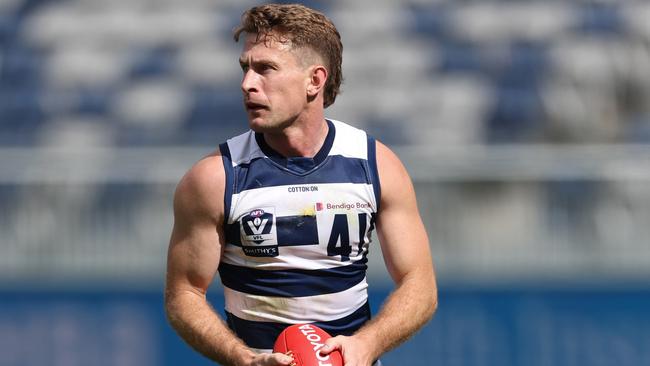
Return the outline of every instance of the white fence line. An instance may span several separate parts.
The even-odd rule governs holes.
[[[474,180],[503,180],[508,181],[531,180],[650,180],[650,145],[471,145],[467,146],[429,147],[395,147],[395,151],[402,159],[415,181]],[[154,147],[122,148],[104,147],[79,149],[75,148],[0,148],[0,184],[47,183],[105,183],[154,182],[175,183],[196,160],[214,151],[214,147]]]
[[[439,148],[404,147],[395,149],[413,176],[423,219],[427,227],[440,276],[443,281],[492,281],[592,279],[644,279],[650,275],[650,145],[539,146],[474,146]],[[0,156],[0,283],[51,282],[62,284],[114,283],[131,284],[159,282],[163,279],[167,243],[172,223],[171,203],[174,186],[191,164],[212,151],[212,147],[174,147],[170,148],[143,148],[47,149],[1,148]],[[388,279],[376,245],[371,253],[370,278],[381,281]]]

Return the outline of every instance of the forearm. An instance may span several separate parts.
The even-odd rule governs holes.
[[[173,292],[167,291],[165,301],[166,312],[170,323],[180,336],[193,348],[208,358],[215,361],[224,366],[245,364],[254,357],[254,353],[230,330],[209,304],[203,295],[189,291],[179,291]]]
[[[392,349],[405,341],[431,319],[437,307],[437,290],[433,278],[427,274],[423,282],[421,275],[414,274],[409,277],[404,278],[387,299],[377,316],[358,331],[355,336],[367,340],[366,344],[371,344],[373,348],[374,359],[378,358],[384,353]]]

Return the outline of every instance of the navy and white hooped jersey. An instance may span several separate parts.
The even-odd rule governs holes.
[[[379,202],[379,184],[375,153],[375,140],[363,131],[341,122],[327,120],[329,131],[323,146],[314,158],[283,158],[266,144],[262,135],[250,131],[229,140],[220,146],[226,173],[225,214],[225,233],[226,243],[219,268],[220,277],[224,287],[227,321],[231,329],[251,347],[260,350],[272,349],[275,339],[288,324],[314,323],[334,335],[350,335],[370,319],[366,282],[367,256]]]

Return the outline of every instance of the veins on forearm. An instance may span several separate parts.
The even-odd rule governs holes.
[[[379,349],[377,357],[404,342],[425,324],[432,317],[437,305],[435,291],[428,292],[428,287],[421,285],[418,276],[410,276],[403,279],[386,301],[375,319],[362,328],[357,334],[362,337],[371,336]]]

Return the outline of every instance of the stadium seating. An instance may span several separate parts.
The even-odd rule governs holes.
[[[505,1],[470,2],[409,0],[397,3],[335,2],[312,1],[307,4],[328,12],[339,26],[345,42],[343,95],[332,109],[333,117],[346,120],[370,130],[391,144],[427,144],[429,138],[438,143],[549,142],[572,139],[570,130],[565,138],[556,136],[554,125],[562,124],[576,105],[548,103],[554,95],[585,94],[587,86],[550,83],[546,80],[581,78],[586,71],[597,74],[602,92],[615,91],[635,74],[622,81],[618,74],[625,65],[611,65],[617,53],[635,53],[637,65],[650,63],[650,52],[638,48],[638,43],[650,36],[645,15],[649,7],[643,3],[534,1],[513,3]],[[152,143],[167,145],[214,144],[245,123],[240,112],[238,82],[240,75],[236,61],[239,48],[229,37],[246,3],[193,0],[184,2],[146,0],[107,2],[88,0],[51,1],[43,0],[11,0],[0,6],[0,145],[35,145],[37,130],[56,120],[92,115],[105,120],[114,145]],[[463,107],[475,109],[461,117],[474,119],[462,124],[474,128],[459,138],[452,123],[438,122],[451,117],[436,93],[426,94],[437,84],[454,85],[468,83],[480,85],[487,91]],[[622,126],[648,120],[648,109],[625,114],[625,101],[618,100],[613,107],[621,110],[616,122]],[[142,116],[146,108],[150,124],[164,124],[165,136],[142,130],[134,115]],[[422,133],[392,134],[390,124],[397,122],[402,126],[423,129]],[[594,133],[595,142],[612,142],[628,134]],[[146,93],[158,87],[164,88],[151,97],[125,104],[123,99]],[[647,103],[647,87],[630,90]],[[630,70],[646,81],[648,72],[640,66]],[[419,113],[424,98],[436,106]],[[586,124],[591,116],[585,114],[572,123]],[[178,121],[154,121],[161,115]],[[173,99],[177,109],[171,113],[169,102]]]
[[[342,93],[326,115],[362,127],[395,150],[413,177],[421,215],[428,231],[441,290],[440,314],[414,339],[383,359],[385,364],[434,365],[650,364],[647,348],[650,262],[650,168],[650,2],[643,0],[400,0],[309,0],[300,2],[326,12],[339,27],[344,46]],[[175,186],[186,169],[228,137],[248,129],[240,91],[241,71],[237,61],[241,47],[230,34],[244,9],[259,2],[247,0],[0,0],[0,313],[0,365],[202,365],[208,362],[180,341],[167,324],[161,303],[167,245],[173,221],[172,199]],[[378,307],[392,285],[375,242],[370,253],[368,278],[374,289],[371,305]],[[223,299],[212,292],[215,309],[221,309]]]

